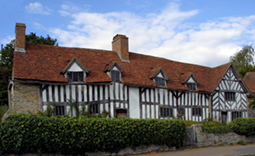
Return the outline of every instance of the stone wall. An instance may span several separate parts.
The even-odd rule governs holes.
[[[225,134],[220,134],[206,133],[202,132],[202,125],[197,124],[193,124],[195,125],[192,125],[193,129],[195,132],[195,137],[194,146],[197,147],[210,146],[214,146],[230,144],[235,144],[239,141],[241,140],[247,143],[250,142],[255,142],[255,136],[248,137],[241,135],[235,134],[237,133],[232,132]]]
[[[12,87],[11,96],[11,113],[28,113],[28,111],[35,113],[39,110],[41,110],[41,106],[39,89],[39,85],[31,84],[25,84],[17,82],[14,82]]]

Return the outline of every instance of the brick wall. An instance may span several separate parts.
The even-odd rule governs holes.
[[[14,82],[11,94],[12,94],[11,97],[12,104],[11,102],[12,108],[11,114],[12,113],[28,113],[28,111],[35,113],[39,110],[41,110],[40,98],[39,89],[39,85],[29,84],[23,84],[18,82]]]

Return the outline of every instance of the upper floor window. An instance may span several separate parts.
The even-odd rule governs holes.
[[[164,78],[159,77],[155,77],[155,81],[157,86],[161,87],[165,87],[165,83],[166,83]]]
[[[119,82],[120,80],[120,71],[115,70],[111,70],[110,74],[111,72],[111,77],[112,81],[114,81]]]
[[[235,92],[225,92],[225,100],[228,101],[235,101]]]
[[[68,82],[83,82],[84,80],[84,72],[67,72]]]
[[[196,91],[196,84],[194,83],[188,83],[186,84],[190,91]]]

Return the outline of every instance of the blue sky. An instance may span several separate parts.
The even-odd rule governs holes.
[[[5,44],[15,37],[15,22],[25,23],[27,28],[26,33],[34,32],[39,36],[47,36],[47,34],[58,40],[59,46],[101,49],[111,50],[111,42],[114,35],[119,34],[125,34],[129,39],[129,50],[133,52],[167,58],[167,59],[213,67],[229,62],[229,57],[241,49],[243,45],[250,44],[254,46],[255,32],[255,10],[254,12],[255,1],[251,0],[158,0],[107,0],[109,1],[101,0],[62,0],[32,0],[1,0],[0,3],[1,20],[0,43]]]

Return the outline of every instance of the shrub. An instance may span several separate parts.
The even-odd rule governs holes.
[[[16,154],[27,153],[57,153],[77,155],[79,154],[83,155],[88,152],[104,151],[112,153],[129,146],[134,147],[134,148],[140,145],[149,145],[151,144],[173,146],[180,147],[185,136],[186,130],[185,124],[180,120],[142,119],[132,119],[128,118],[124,119],[94,118],[78,117],[80,118],[72,117],[60,117],[58,118],[41,116],[37,116],[29,114],[15,114],[8,117],[6,121],[0,124],[0,155],[10,153]]]
[[[224,134],[227,133],[232,132],[232,130],[230,126],[223,125],[221,126],[210,126],[208,127],[204,126],[202,127],[202,131],[208,133],[220,134]]]
[[[7,105],[3,105],[1,106],[0,107],[0,124],[2,120],[2,118],[3,116],[8,109],[8,106]]]
[[[251,136],[255,136],[255,118],[238,118],[234,120],[229,124],[235,133],[242,135]]]

